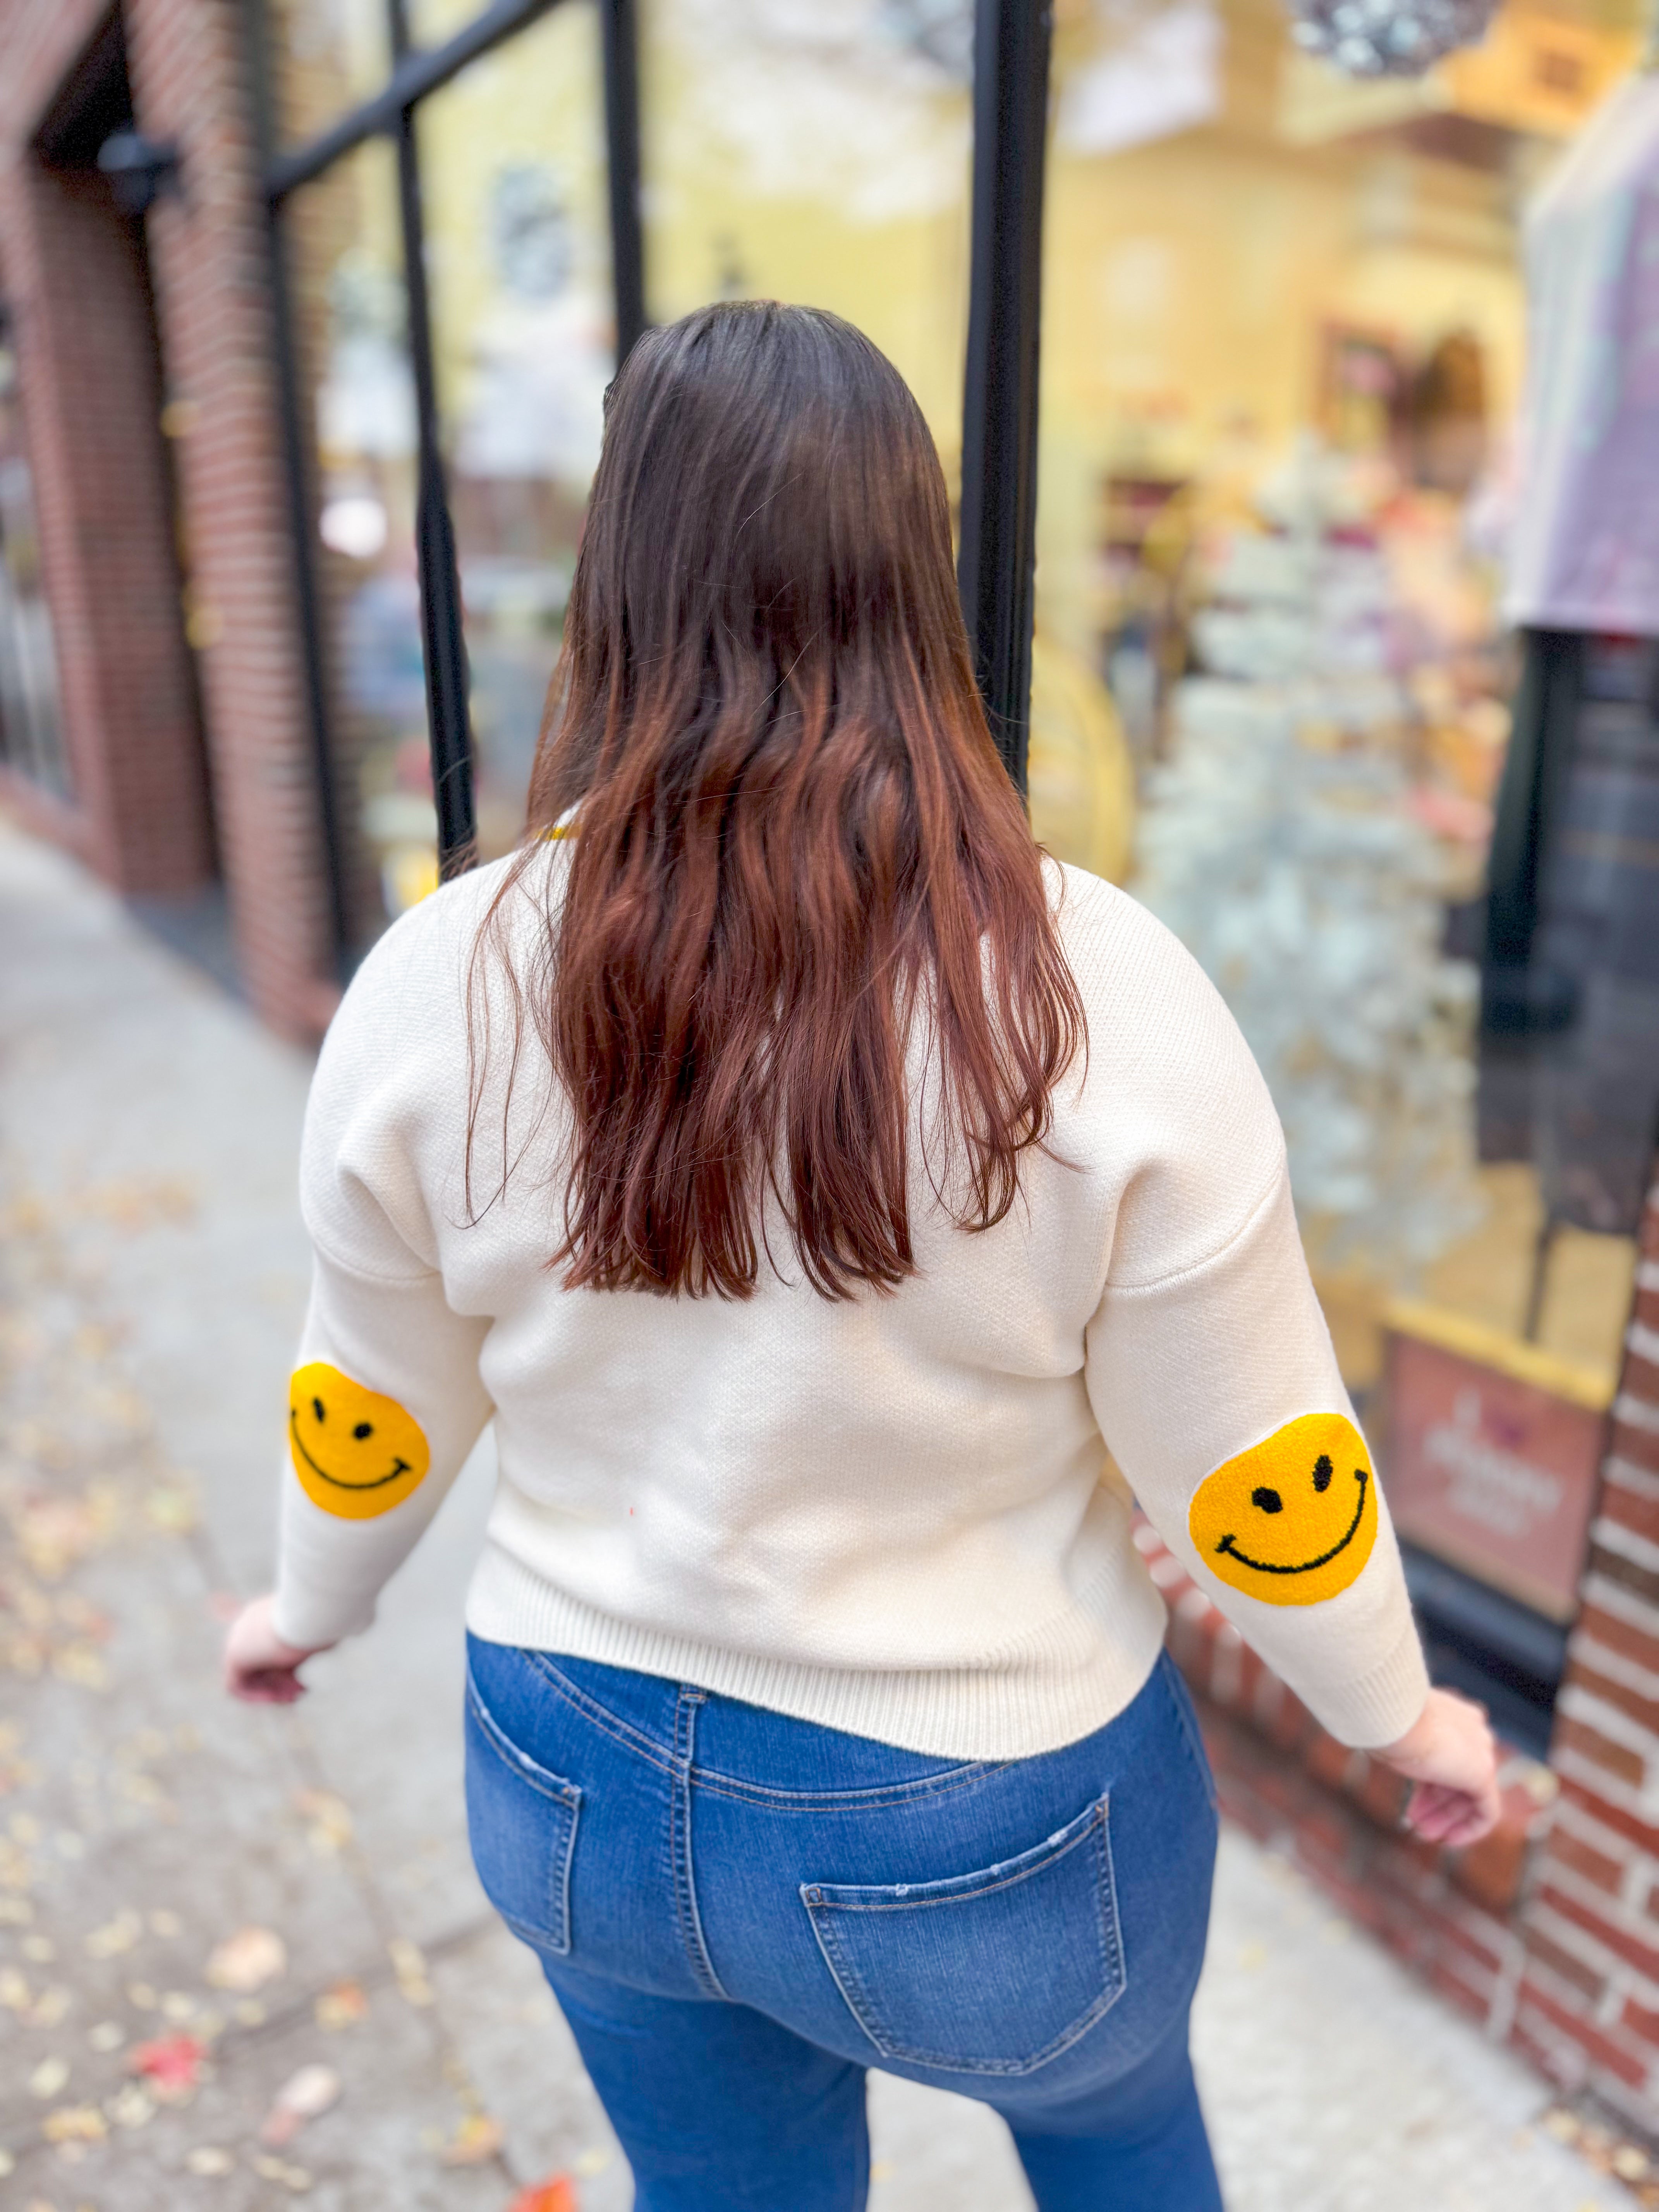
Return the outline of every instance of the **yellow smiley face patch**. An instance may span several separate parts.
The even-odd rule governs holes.
[[[327,1512],[352,1520],[374,1517],[396,1507],[416,1489],[430,1468],[429,1447],[420,1426],[396,1401],[367,1389],[327,1363],[315,1362],[299,1368],[291,1377],[289,1429],[291,1456],[296,1474],[308,1498]]]
[[[1240,1590],[1273,1605],[1307,1605],[1334,1596],[1356,1580],[1371,1553],[1378,1522],[1375,1476],[1367,1447],[1352,1423],[1340,1415],[1324,1413],[1301,1416],[1213,1471],[1200,1486],[1189,1509],[1188,1530],[1199,1554],[1218,1577]]]

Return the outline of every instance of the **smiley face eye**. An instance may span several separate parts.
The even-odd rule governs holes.
[[[368,1438],[374,1433],[372,1423],[360,1422],[354,1428],[352,1432],[355,1438],[361,1441]]]
[[[1276,1489],[1263,1486],[1255,1489],[1252,1493],[1251,1503],[1260,1510],[1269,1514],[1276,1514],[1283,1510],[1283,1500]]]
[[[314,1396],[311,1402],[315,1419],[319,1425],[325,1420],[325,1411],[322,1400]]]
[[[1322,1493],[1328,1488],[1333,1479],[1334,1471],[1333,1463],[1329,1455],[1322,1454],[1316,1459],[1313,1471],[1313,1486],[1317,1492]]]

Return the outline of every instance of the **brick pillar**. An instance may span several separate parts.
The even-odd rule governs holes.
[[[214,872],[204,775],[192,679],[183,630],[159,412],[162,402],[141,243],[96,171],[52,169],[25,152],[6,175],[3,207],[5,271],[40,524],[44,573],[56,630],[65,740],[84,854],[119,891],[165,894],[198,888]]]
[[[1522,1923],[1531,1955],[1516,2016],[1516,2033],[1559,2079],[1583,2081],[1635,2109],[1651,2129],[1659,2120],[1659,1182],[1650,1191],[1643,1226],[1636,1297],[1585,1581],[1551,1753],[1562,1791]]]
[[[1588,1560],[1547,1770],[1517,1754],[1505,1756],[1504,1818],[1494,1834],[1465,1852],[1446,1852],[1399,1831],[1405,1786],[1370,1760],[1332,1741],[1248,1648],[1146,1524],[1135,1538],[1171,1607],[1170,1648],[1195,1689],[1226,1812],[1284,1852],[1446,1996],[1569,2092],[1589,2091],[1627,2115],[1646,2140],[1659,2136],[1659,1180],[1647,1200],[1632,1319]]]
[[[177,141],[182,154],[182,191],[159,201],[148,217],[151,262],[179,449],[179,477],[220,839],[245,987],[264,1016],[289,1034],[316,1033],[337,999],[325,849],[298,624],[270,314],[266,234],[236,0],[126,0],[125,20],[135,113],[147,136]]]

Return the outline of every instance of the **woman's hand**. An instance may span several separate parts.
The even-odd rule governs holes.
[[[225,1686],[231,1695],[245,1701],[289,1705],[306,1694],[306,1686],[298,1679],[298,1668],[318,1650],[332,1647],[295,1648],[276,1634],[272,1620],[273,1597],[267,1594],[245,1604],[232,1622],[226,1638],[223,1662]]]
[[[1494,1827],[1501,1813],[1495,1743],[1484,1708],[1449,1691],[1432,1688],[1419,1722],[1395,1744],[1371,1751],[1369,1755],[1415,1784],[1405,1814],[1407,1825],[1427,1840],[1456,1847],[1477,1842]]]

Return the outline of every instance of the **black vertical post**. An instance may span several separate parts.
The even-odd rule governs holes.
[[[1022,796],[1026,787],[1034,586],[1042,202],[1052,19],[1050,0],[975,0],[971,277],[963,431],[963,470],[958,579],[980,684],[994,737]]]
[[[636,0],[600,0],[609,188],[609,202],[617,362],[619,368],[647,325],[642,228],[640,204],[640,136]]]
[[[294,582],[307,718],[313,749],[337,974],[343,975],[348,962],[349,934],[341,828],[328,722],[321,622],[314,564],[310,474],[312,447],[307,439],[296,341],[280,207],[267,203],[268,278],[284,471],[294,562]],[[263,0],[253,0],[244,16],[245,51],[261,169],[268,173],[276,152],[277,128],[270,65],[270,27]]]
[[[407,106],[400,111],[396,138],[410,349],[416,395],[418,448],[416,553],[440,872],[445,880],[471,866],[476,859],[472,750],[459,568],[438,430],[438,410],[414,109]],[[387,0],[394,64],[410,52],[405,0]]]

